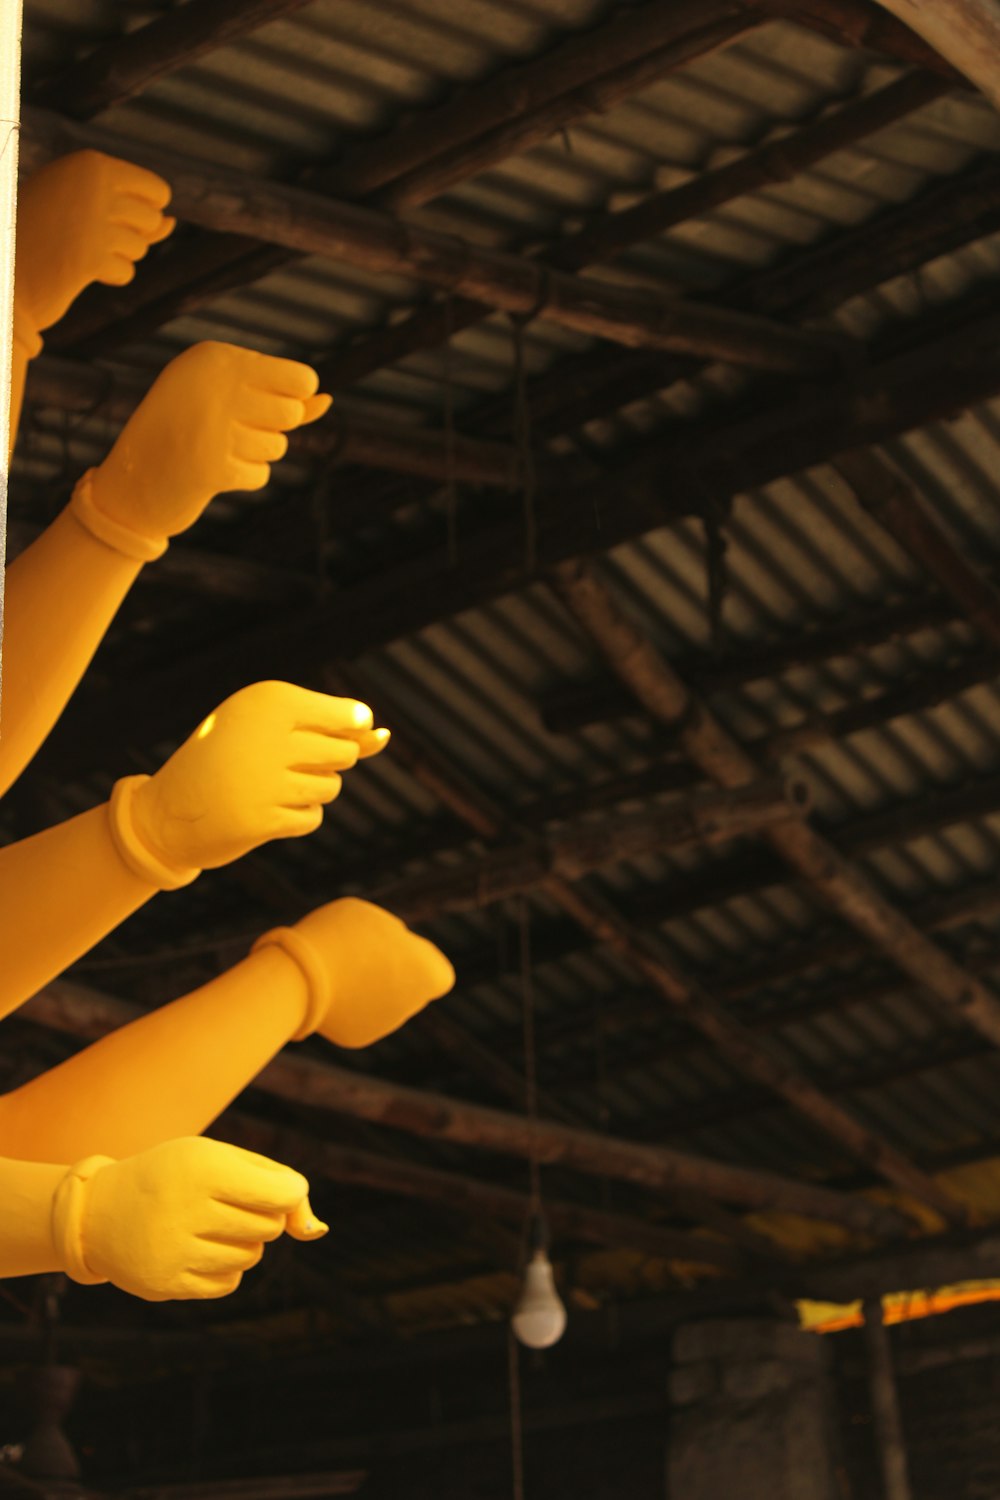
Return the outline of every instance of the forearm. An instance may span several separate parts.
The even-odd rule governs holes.
[[[26,1160],[77,1159],[95,1154],[126,1158],[168,1140],[202,1133],[302,1026],[308,1000],[306,977],[294,962],[277,948],[258,952],[197,991],[122,1028],[0,1100],[0,1143]]]
[[[0,851],[0,995],[0,1016],[8,1014],[79,958],[155,894],[158,886],[134,872],[122,857],[114,840],[107,806],[103,806]]]
[[[67,1167],[0,1159],[0,1278],[55,1272],[63,1268],[53,1237],[53,1205],[56,1193],[67,1172]]]
[[[6,580],[2,711],[0,715],[0,793],[6,791],[31,760],[61,714],[143,564],[98,540],[67,510],[8,568]]]

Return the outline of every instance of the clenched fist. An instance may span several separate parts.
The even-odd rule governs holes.
[[[270,465],[282,459],[288,447],[287,432],[318,419],[330,408],[331,397],[317,394],[318,376],[307,365],[216,342],[204,342],[185,351],[165,368],[126,425],[107,459],[81,481],[85,506],[118,527],[160,545],[192,525],[215,495],[232,490],[255,491],[269,483]]]
[[[341,774],[359,760],[379,753],[389,741],[389,731],[373,728],[371,710],[355,700],[332,697],[280,682],[263,682],[242,690],[222,704],[151,778],[133,778],[119,784],[112,802],[112,821],[121,842],[141,862],[144,850],[163,869],[196,871],[225,865],[271,839],[308,835],[319,827],[325,806],[337,798],[342,788]]]
[[[96,1157],[68,1174],[57,1195],[53,1217],[56,1241],[66,1271],[77,1280],[93,1283],[104,1281],[147,1301],[220,1298],[235,1290],[245,1273],[261,1260],[265,1245],[287,1232],[302,1240],[318,1239],[328,1228],[315,1218],[308,1202],[308,1182],[300,1174],[269,1159],[214,1140],[187,1138],[171,1141],[120,1162]]]
[[[315,1031],[340,1046],[353,1049],[365,1047],[397,1030],[432,1001],[445,995],[454,986],[455,974],[451,963],[432,942],[412,932],[398,917],[369,902],[356,898],[342,898],[312,912],[292,928],[278,929],[262,937],[255,947],[280,946],[299,964],[309,985],[309,1015],[299,1039]]]
[[[155,174],[95,150],[83,150],[53,161],[27,179],[18,201],[15,294],[17,313],[35,335],[60,320],[77,297],[93,281],[122,287],[134,278],[136,263],[145,256],[150,246],[168,237],[176,221],[163,213],[170,199],[170,186]]]

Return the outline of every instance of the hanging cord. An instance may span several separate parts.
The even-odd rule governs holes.
[[[728,584],[727,556],[728,544],[723,525],[723,517],[718,506],[710,502],[706,506],[703,516],[706,546],[706,565],[707,603],[711,649],[717,655],[721,654],[724,646],[724,626],[723,615]]]
[[[455,474],[455,396],[452,340],[454,333],[454,297],[448,292],[444,301],[445,324],[445,338],[443,356],[443,415],[445,443],[447,548],[449,565],[454,568],[458,566],[458,513],[459,497]]]
[[[530,913],[526,898],[522,897],[519,903],[520,970],[521,974],[525,1076],[526,1111],[532,1128],[529,1159],[530,1205],[532,1216],[541,1215],[540,1167],[537,1154],[538,1092],[534,997],[531,955]]]
[[[595,1096],[597,1127],[603,1134],[607,1132],[610,1119],[610,1110],[608,1102],[608,1079],[607,1052],[604,1007],[600,996],[594,996],[593,1015],[595,1070]],[[608,1212],[611,1208],[611,1184],[606,1175],[600,1178],[602,1207]]]
[[[512,1490],[513,1500],[524,1500],[524,1451],[519,1347],[512,1329],[508,1328],[508,1368],[511,1446]]]
[[[528,398],[525,350],[525,332],[527,323],[537,315],[534,310],[528,317],[511,315],[514,361],[514,443],[518,461],[517,467],[521,486],[525,536],[525,567],[530,574],[535,570],[537,558],[537,520],[535,506],[537,482],[532,445],[530,410]]]

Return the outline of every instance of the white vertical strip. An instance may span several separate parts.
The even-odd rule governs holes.
[[[0,667],[2,663],[3,618],[3,573],[6,549],[13,303],[18,157],[18,129],[20,114],[20,85],[22,0],[0,0]]]

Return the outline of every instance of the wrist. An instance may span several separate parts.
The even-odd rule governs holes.
[[[152,783],[150,776],[134,776],[122,779],[114,786],[108,807],[110,831],[118,855],[127,868],[141,880],[161,890],[175,890],[192,883],[201,873],[201,868],[181,865],[160,849],[150,832],[144,812],[146,798],[149,794],[146,790]]]
[[[100,469],[87,471],[75,487],[70,503],[70,511],[79,524],[100,542],[128,558],[142,562],[154,561],[163,555],[169,544],[169,537],[151,538],[112,516],[101,504],[100,489]]]
[[[301,1026],[291,1039],[295,1041],[304,1040],[317,1031],[327,1015],[333,1002],[333,982],[327,966],[316,949],[298,928],[275,928],[257,940],[251,951],[255,954],[270,949],[278,949],[294,963],[305,980],[306,990],[306,1006]]]
[[[93,1155],[68,1170],[58,1187],[53,1201],[52,1216],[52,1234],[53,1244],[61,1267],[71,1279],[85,1285],[94,1285],[106,1282],[110,1279],[94,1269],[87,1261],[86,1230],[85,1220],[92,1181],[100,1171],[113,1163],[111,1158]]]

